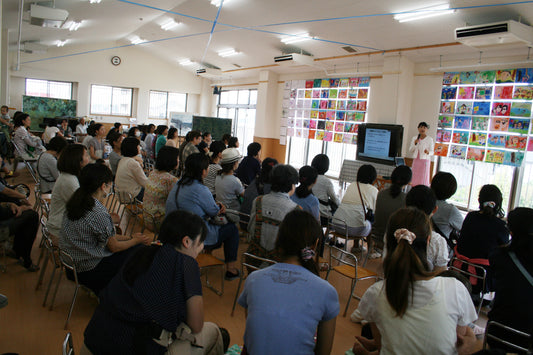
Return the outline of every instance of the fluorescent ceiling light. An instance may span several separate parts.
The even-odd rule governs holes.
[[[166,30],[164,31],[170,30],[178,26],[181,23],[174,21],[172,18],[161,25],[161,29]]]
[[[129,39],[131,43],[135,45],[145,42],[146,40],[139,37],[140,36],[135,35],[129,38]]]
[[[78,30],[81,25],[82,22],[80,21],[70,21],[67,26],[65,27],[69,29],[69,31],[74,31]]]
[[[187,66],[195,64],[195,62],[194,62],[187,58],[188,59],[183,59],[179,61],[179,64],[183,66]]]
[[[313,38],[306,32],[307,33],[303,33],[294,35],[290,35],[282,38],[281,41],[286,44],[289,44],[296,43],[308,40]]]
[[[227,57],[239,54],[241,53],[239,52],[234,49],[227,49],[218,52],[218,55],[222,57]]]
[[[88,1],[92,4],[95,3],[99,3],[102,1],[100,0],[90,0]]]
[[[67,42],[67,40],[58,40],[56,44],[58,48],[59,47],[63,47]]]
[[[394,19],[401,23],[434,17],[453,13],[456,11],[449,8],[449,4],[444,4],[442,5],[434,6],[422,8],[399,14],[394,15]]]
[[[210,3],[215,6],[217,7],[221,7],[220,6],[222,2],[222,0],[211,0]],[[231,1],[232,0],[224,0],[224,4],[225,4]]]

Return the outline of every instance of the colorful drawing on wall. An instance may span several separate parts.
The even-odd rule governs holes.
[[[325,131],[316,131],[315,139],[319,140],[323,140],[325,135]]]
[[[533,151],[533,137],[530,137],[528,143],[527,151]]]
[[[333,131],[334,129],[334,122],[332,121],[328,121],[327,120],[325,128],[326,126],[326,131]]]
[[[356,112],[355,115],[355,121],[359,122],[363,122],[365,118],[365,112]]]
[[[480,84],[483,83],[494,83],[496,75],[496,72],[494,71],[481,71],[483,72],[479,72],[476,79],[476,83]]]
[[[337,111],[336,114],[336,118],[337,120],[341,120],[344,121],[346,116],[346,112],[344,111]]]
[[[344,134],[343,137],[343,143],[352,144],[353,142],[353,135],[349,134]]]
[[[295,122],[295,127],[298,128],[302,128],[303,126],[303,121],[299,119],[296,119]]]
[[[312,98],[320,98],[320,95],[321,91],[317,89],[313,89],[312,96]]]
[[[293,118],[288,118],[287,121],[287,126],[290,127],[294,127],[295,123],[294,121],[296,120]]]
[[[452,138],[452,143],[461,144],[468,144],[469,135],[468,132],[454,132]]]
[[[352,123],[345,123],[344,126],[344,132],[348,133],[352,131],[353,127],[356,124]]]
[[[474,102],[473,105],[472,114],[475,115],[489,115],[490,113],[490,102]]]
[[[438,156],[442,156],[446,157],[448,154],[448,150],[449,146],[448,144],[436,143],[434,149],[434,155]]]
[[[445,143],[450,142],[451,138],[451,132],[450,130],[446,130],[439,129],[437,132],[436,141]]]
[[[494,89],[494,100],[511,99],[513,95],[513,86],[496,86]]]
[[[325,98],[326,100],[329,96],[329,90],[327,89],[323,89],[322,88],[320,97],[324,99]]]
[[[492,117],[491,120],[490,127],[490,131],[500,131],[507,132],[509,127],[509,119],[504,117]]]
[[[342,133],[335,133],[334,136],[334,142],[341,143],[342,143],[343,135]]]
[[[336,89],[331,89],[329,93],[329,98],[337,98],[338,92],[338,90]]]
[[[462,158],[462,159],[466,158],[466,154],[467,148],[468,147],[464,146],[451,145],[450,150],[450,156],[453,157],[458,158]]]
[[[478,161],[483,161],[484,159],[485,153],[485,149],[479,148],[473,148],[469,147],[467,151],[467,160]]]
[[[317,120],[310,120],[309,128],[312,129],[316,129],[317,127]]]
[[[305,83],[306,90],[307,89],[313,88],[313,80],[307,80]]]
[[[471,121],[471,117],[469,116],[455,116],[454,127],[454,128],[459,129],[470,129]]]
[[[315,110],[311,110],[310,114],[310,118],[318,118],[319,114],[319,111]]]
[[[330,141],[328,142],[332,141],[333,136],[333,132],[329,131],[327,131],[325,132],[324,141]]]
[[[322,120],[318,120],[320,121],[317,121],[317,129],[322,130],[326,129],[325,128],[326,122]]]
[[[346,109],[352,111],[352,110],[355,111],[357,106],[357,101],[353,100],[349,100],[345,102],[346,104]]]
[[[311,130],[313,129],[309,130],[308,139],[315,139],[316,130]]]
[[[318,111],[318,118],[322,120],[325,120],[326,118],[326,112],[328,111],[320,110],[322,111]]]
[[[294,128],[292,127],[288,127],[287,130],[287,136],[294,136]]]
[[[335,111],[326,111],[326,120],[331,121],[335,120]]]
[[[473,87],[467,86],[469,87],[459,87],[458,90],[457,99],[467,99],[465,100],[473,99],[474,95],[474,87]]]
[[[358,84],[358,86],[363,87],[368,87],[370,83],[370,77],[359,77]]]
[[[530,117],[531,115],[531,109],[532,103],[530,102],[512,102],[510,115],[512,116],[525,117]]]
[[[349,78],[349,86],[351,87],[355,87],[360,86],[359,83],[359,79],[357,78]]]
[[[458,114],[471,114],[472,112],[473,103],[471,102],[462,101],[458,101],[456,105],[456,109],[455,113]]]
[[[303,128],[307,128],[307,129],[311,127],[309,127],[310,123],[310,120],[304,119],[303,122]]]
[[[441,128],[451,128],[453,124],[453,116],[449,116],[441,115],[439,116],[438,127]]]
[[[323,79],[322,78],[320,87],[325,88],[329,88],[329,83],[330,85],[329,79]]]
[[[513,99],[517,99],[532,100],[533,98],[533,86],[515,86],[514,89],[513,95]]]
[[[445,72],[443,78],[443,85],[452,85],[457,84],[459,83],[460,75],[458,72]]]
[[[511,118],[509,121],[509,126],[508,131],[510,132],[524,134],[528,134],[529,130],[530,122],[530,120],[526,119],[519,119]]]
[[[489,118],[487,117],[473,117],[472,120],[472,124],[471,129],[473,130],[482,131],[486,131],[488,128],[489,122]]]
[[[460,83],[463,84],[474,84],[476,81],[477,76],[477,72],[473,71],[470,71],[466,72],[461,72],[460,75]]]
[[[472,132],[470,134],[469,143],[470,145],[477,146],[485,146],[487,142],[487,135],[486,133]]]
[[[533,68],[523,68],[521,69],[517,69],[515,78],[515,82],[518,83],[533,83]]]
[[[340,79],[340,81],[339,86],[342,87],[349,87],[349,79],[347,78],[344,78]]]
[[[478,100],[490,100],[492,97],[492,87],[478,87],[476,88],[475,99]]]
[[[494,102],[492,108],[492,115],[495,116],[509,116],[510,112],[511,102]]]
[[[340,89],[338,93],[338,97],[339,99],[343,99],[347,98],[347,94],[348,90],[346,89]]]
[[[311,108],[316,109],[320,108],[320,101],[318,100],[312,100],[312,104]]]
[[[313,88],[319,88],[321,87],[322,79],[314,79],[313,86]]]
[[[503,70],[498,70],[496,74],[496,83],[510,83],[514,82],[516,71],[516,69],[507,69]]]
[[[488,142],[488,146],[491,147],[499,147],[504,148],[506,145],[507,137],[506,135],[490,134],[489,135]]]
[[[319,108],[323,110],[327,109],[328,101],[326,100],[320,100],[319,104]]]
[[[338,102],[337,100],[337,109],[340,110],[346,110],[347,108],[347,101],[343,100],[339,100]]]
[[[367,99],[368,97],[368,89],[359,89],[358,94],[358,99]]]
[[[520,167],[524,158],[524,153],[522,152],[514,152],[506,151],[504,157],[503,164],[508,165]]]
[[[332,78],[334,79],[330,79],[329,86],[329,87],[334,88],[339,86],[340,80],[339,78]]]
[[[328,109],[333,110],[335,110],[337,107],[337,101],[335,100],[328,100]]]
[[[357,97],[358,89],[349,89],[348,94],[348,98],[352,99],[356,99]]]
[[[354,124],[354,125],[351,129],[351,133],[358,133],[359,124]],[[353,137],[356,138],[356,136]]]
[[[505,152],[506,151],[494,150],[490,149],[488,150],[487,151],[485,161],[491,163],[502,164],[504,160]]]
[[[367,101],[357,101],[356,110],[359,111],[366,111],[367,109]]]
[[[335,125],[335,132],[344,132],[344,123],[340,122],[336,122]]]
[[[506,145],[505,147],[509,149],[525,150],[527,145],[527,137],[523,136],[508,136],[507,138]]]
[[[456,98],[457,88],[458,87],[454,87],[444,86],[442,89],[441,95],[441,99],[446,100],[452,100]]]

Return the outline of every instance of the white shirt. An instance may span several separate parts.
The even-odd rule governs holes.
[[[83,124],[79,123],[76,127],[76,134],[87,134],[87,124]]]
[[[409,304],[406,312],[402,317],[398,317],[388,302],[385,291],[385,281],[380,281],[371,286],[365,293],[360,302],[358,309],[363,318],[369,322],[375,323],[381,334],[381,349],[380,354],[404,354],[408,355],[427,354],[437,354],[448,355],[457,353],[456,346],[457,337],[456,332],[456,326],[465,326],[477,319],[477,315],[470,296],[464,285],[453,277],[436,277],[429,280],[414,281],[413,294],[409,293]]]
[[[419,136],[412,137],[411,143],[409,149],[409,153],[411,154],[411,158],[417,158],[418,153],[420,159],[429,159],[430,155],[434,155],[434,142],[432,138],[428,136],[420,140],[415,146],[415,141]],[[425,151],[426,150],[430,153],[426,155]]]
[[[341,203],[334,215],[334,218],[345,222],[348,227],[360,227],[365,225],[365,218],[363,208],[356,181],[348,186]],[[378,191],[376,187],[370,184],[359,183],[361,194],[365,204],[366,209],[370,208],[375,211],[375,208]]]
[[[50,214],[47,222],[47,226],[51,234],[59,238],[61,227],[62,229],[63,216],[66,210],[66,204],[72,195],[79,187],[79,182],[76,176],[66,173],[61,172],[56,182],[52,191],[50,210]]]
[[[44,132],[42,136],[42,139],[45,144],[48,144],[52,138],[54,138],[59,131],[60,131],[58,127],[46,127]]]
[[[326,202],[330,199],[334,201],[338,206],[340,203],[340,201],[337,195],[336,195],[332,181],[324,175],[318,175],[317,180],[315,184],[312,189],[314,195],[321,201]],[[321,215],[327,216],[331,216],[331,208],[321,203],[319,206]]]

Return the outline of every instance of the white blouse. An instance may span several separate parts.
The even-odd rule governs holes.
[[[428,136],[420,140],[415,146],[415,141],[419,136],[414,136],[411,141],[409,149],[409,153],[411,154],[411,158],[417,158],[417,155],[420,154],[419,157],[421,159],[429,159],[430,155],[434,155],[434,142],[432,138]],[[426,150],[430,153],[426,155],[425,151]]]

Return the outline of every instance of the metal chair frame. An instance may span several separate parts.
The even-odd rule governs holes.
[[[22,160],[30,173],[33,179],[36,184],[39,183],[38,175],[36,174],[35,170],[31,164],[32,162],[36,162],[37,160],[38,159],[26,160],[23,156],[22,152],[20,149],[15,143],[16,142],[12,141],[14,147],[18,154],[18,156],[15,160],[15,164],[17,164],[18,159]],[[15,165],[14,170],[16,170],[16,166]]]
[[[348,228],[346,221],[332,216],[329,220],[325,236],[326,240],[330,235],[336,244],[336,241],[340,238],[345,240],[344,250],[347,251],[348,240],[367,242],[366,236],[357,236],[349,235]],[[367,253],[364,257],[363,266],[367,266],[366,265],[368,258],[369,251],[367,249]],[[363,260],[363,249],[361,246],[361,257],[359,260]],[[340,227],[343,231],[337,231]]]
[[[224,281],[225,263],[212,255],[207,253],[200,253],[196,259],[199,265],[200,272],[204,272],[206,286],[218,295],[222,296],[224,292]],[[220,289],[215,288],[210,282],[208,277],[209,270],[213,268],[220,268],[221,285]]]
[[[68,332],[66,335],[64,340],[62,344],[62,355],[73,355],[75,354],[74,351],[73,341],[71,332]]]
[[[477,315],[479,316],[482,307],[484,295],[487,294],[486,289],[486,281],[487,271],[483,266],[476,264],[471,263],[461,259],[454,257],[450,260],[448,269],[454,270],[464,275],[468,278],[473,277],[481,281],[482,282],[481,295],[480,301],[477,307]],[[479,276],[478,274],[474,274],[457,267],[453,266],[455,260],[467,265],[473,267],[480,272],[483,276]]]
[[[489,321],[486,326],[484,335],[483,344],[483,350],[487,349],[487,341],[489,338],[521,352],[528,353],[533,350],[533,349],[527,349],[518,345],[512,343],[504,339],[502,339],[490,333],[490,328],[499,328],[504,330],[512,334],[524,337],[525,340],[530,339],[529,344],[531,344],[532,335],[515,329],[498,322],[494,321]]]
[[[117,213],[120,211],[120,207],[122,207],[122,212],[120,215],[120,221],[122,221],[126,210],[130,215],[131,219],[128,219],[126,226],[124,230],[124,235],[127,235],[127,231],[132,218],[133,220],[131,229],[131,233],[133,233],[135,227],[138,219],[142,224],[142,229],[141,234],[144,230],[143,215],[143,207],[142,202],[139,201],[128,192],[121,192],[115,188],[115,194],[118,199],[119,207]]]

